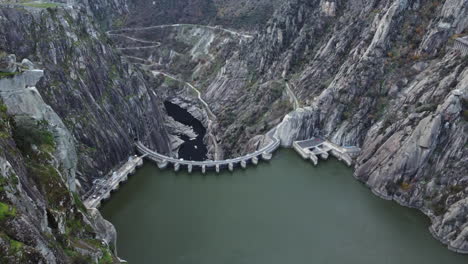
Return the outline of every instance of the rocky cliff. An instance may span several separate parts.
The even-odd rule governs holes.
[[[2,263],[111,263],[118,260],[114,257],[116,235],[113,226],[102,218],[98,212],[86,210],[79,199],[90,187],[94,179],[104,176],[134,153],[133,143],[136,138],[162,152],[170,153],[169,137],[163,124],[162,103],[156,93],[150,89],[149,78],[138,69],[121,61],[120,54],[110,43],[103,30],[113,23],[113,17],[126,10],[125,3],[116,1],[69,2],[63,3],[8,4],[0,7],[0,94],[2,101],[0,168],[0,253]]]
[[[258,148],[264,133],[276,125],[283,145],[290,146],[292,141],[319,135],[339,144],[360,146],[362,150],[355,163],[355,177],[369,186],[375,194],[421,210],[431,218],[433,235],[454,250],[468,253],[468,147],[467,143],[468,109],[468,58],[451,47],[455,39],[468,34],[468,3],[464,0],[369,0],[207,1],[163,0],[103,1],[62,1],[48,9],[35,5],[9,5],[0,7],[0,66],[3,70],[0,81],[3,101],[2,148],[0,163],[4,180],[0,194],[0,225],[10,231],[0,233],[0,248],[11,263],[23,257],[33,263],[70,262],[72,258],[107,258],[115,236],[110,225],[100,218],[97,212],[80,212],[79,201],[69,191],[83,192],[91,186],[93,179],[103,176],[132,153],[132,142],[136,137],[161,153],[168,153],[180,142],[166,132],[179,133],[188,129],[168,119],[161,110],[161,101],[168,99],[184,105],[208,127],[205,141],[210,147],[212,156],[232,157]],[[123,28],[160,25],[173,23],[210,24],[150,29],[128,30]],[[50,174],[61,198],[55,199],[41,180]],[[195,90],[199,91],[215,117],[210,117]],[[20,228],[21,221],[31,223],[30,229]],[[110,40],[104,31],[110,28],[115,30]],[[172,74],[174,78],[154,74],[162,71]],[[19,192],[25,199],[14,199],[14,192]],[[96,246],[96,239],[105,242],[100,246]],[[81,231],[69,231],[78,226]],[[193,84],[193,90],[185,82]]]
[[[146,0],[133,0],[128,2],[129,9],[130,13],[119,21],[120,25],[125,24],[128,26],[148,26],[179,23],[206,24],[220,25],[237,28],[254,29],[258,28],[268,21],[277,6],[282,2],[278,0],[255,0],[257,1],[245,0],[232,1],[226,0],[156,0],[152,1]]]

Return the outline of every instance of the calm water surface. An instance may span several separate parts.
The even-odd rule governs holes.
[[[280,150],[270,163],[262,163],[257,168],[251,167],[244,171],[239,169],[232,174],[227,172],[220,175],[210,174],[204,176],[200,174],[175,173],[170,170],[160,170],[148,163],[102,207],[103,215],[116,226],[118,233],[118,255],[133,264],[153,263],[168,264],[309,264],[313,263],[350,264],[447,264],[468,263],[468,257],[450,252],[430,235],[427,229],[430,222],[418,212],[375,197],[368,189],[352,178],[352,170],[334,160],[322,162],[317,168],[299,158],[292,150]]]

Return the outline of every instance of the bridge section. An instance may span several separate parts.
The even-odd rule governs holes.
[[[313,164],[316,165],[318,164],[319,157],[323,159],[328,159],[329,155],[330,154],[337,158],[338,160],[343,161],[346,165],[351,166],[353,160],[352,155],[359,153],[360,149],[356,147],[345,147],[339,146],[331,142],[318,137],[315,137],[310,139],[301,141],[297,141],[293,142],[293,147],[297,153],[305,159],[310,159]]]
[[[112,176],[107,179],[101,179],[96,181],[92,189],[88,193],[85,197],[86,197],[83,202],[86,208],[90,209],[93,208],[98,208],[103,200],[109,199],[112,191],[116,191],[119,187],[120,183],[128,181],[128,176],[134,173],[137,167],[143,166],[143,160],[144,156],[139,157],[135,155],[130,157],[126,163],[119,169],[112,174]]]
[[[162,169],[172,165],[175,171],[179,171],[182,166],[187,168],[188,172],[191,173],[195,167],[201,169],[202,173],[206,173],[208,169],[212,169],[219,173],[223,169],[228,169],[232,172],[236,166],[240,165],[244,170],[250,162],[255,165],[257,165],[260,158],[264,160],[270,160],[272,157],[272,153],[280,147],[280,140],[275,136],[276,128],[274,128],[265,135],[269,139],[269,143],[264,147],[254,152],[241,157],[230,159],[213,161],[209,160],[205,161],[190,161],[169,157],[156,152],[148,148],[141,142],[137,142],[136,145],[137,151],[148,159],[157,163],[158,167]]]

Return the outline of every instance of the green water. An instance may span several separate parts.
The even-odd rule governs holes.
[[[103,215],[116,226],[118,233],[118,255],[133,264],[151,263],[166,264],[309,264],[313,263],[368,264],[445,264],[468,263],[468,257],[450,252],[427,232],[429,221],[417,211],[401,207],[394,203],[375,197],[371,192],[352,177],[352,170],[335,160],[326,161],[315,167],[290,150],[280,150],[271,162],[230,173],[204,175],[199,174],[175,173],[170,170],[160,170],[152,164],[145,164],[102,208]]]

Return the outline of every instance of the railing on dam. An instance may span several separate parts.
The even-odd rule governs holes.
[[[219,173],[220,168],[228,166],[231,171],[234,165],[239,163],[245,168],[247,162],[252,160],[252,163],[257,164],[259,156],[260,157],[266,160],[271,159],[271,156],[274,151],[280,147],[280,140],[275,136],[276,128],[274,128],[267,133],[266,136],[270,142],[266,146],[254,152],[237,158],[222,160],[218,160],[214,161],[210,160],[204,161],[191,161],[179,159],[163,155],[148,148],[143,143],[139,141],[136,143],[136,147],[139,153],[147,156],[145,157],[156,162],[157,162],[160,168],[166,167],[169,163],[173,164],[176,170],[182,165],[188,167],[190,172],[193,167],[201,167],[203,172],[208,168],[215,167]]]

